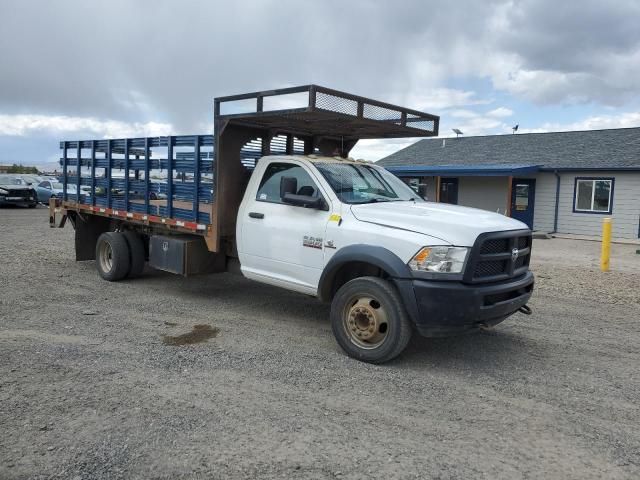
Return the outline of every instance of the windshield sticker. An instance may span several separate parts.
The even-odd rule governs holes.
[[[306,247],[314,248],[318,249],[322,249],[322,245],[323,239],[319,237],[307,236],[305,235],[303,238],[303,246]]]

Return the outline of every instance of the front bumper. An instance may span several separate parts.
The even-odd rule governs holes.
[[[401,288],[405,302],[411,301],[406,288],[412,288],[416,306],[406,305],[413,319],[417,329],[423,336],[444,336],[457,334],[482,327],[496,325],[515,312],[529,301],[534,287],[534,275],[528,270],[523,276],[503,282],[471,285],[459,282],[443,281],[411,280],[404,282]]]
[[[0,196],[0,205],[5,206],[11,205],[14,206],[27,206],[32,205],[37,203],[37,199],[33,194],[28,197],[20,197]]]

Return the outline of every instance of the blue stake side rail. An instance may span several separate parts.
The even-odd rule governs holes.
[[[205,233],[210,229],[214,196],[214,143],[212,134],[105,140],[66,141],[60,142],[63,190],[62,207],[67,208],[85,210],[108,216],[123,217],[148,223],[157,223]],[[75,191],[69,192],[68,185],[75,185]]]
[[[215,160],[214,137],[210,135],[177,136],[100,140],[60,141],[63,191],[62,208],[87,211],[95,214],[134,221],[146,224],[157,224],[181,230],[209,235],[213,229],[213,205],[215,201],[216,164]],[[247,171],[251,171],[263,153],[261,140],[257,138],[244,145],[240,153],[240,160]],[[285,134],[271,138],[269,154],[286,154],[288,140]],[[291,153],[300,155],[304,154],[304,143],[294,137]],[[75,191],[69,192],[68,185],[75,185]]]

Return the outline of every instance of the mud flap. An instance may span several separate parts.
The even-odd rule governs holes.
[[[95,260],[95,251],[98,237],[103,233],[110,230],[110,219],[92,215],[84,216],[77,213],[68,211],[68,216],[75,229],[75,243],[76,261]]]

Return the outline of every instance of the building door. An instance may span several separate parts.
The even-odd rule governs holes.
[[[535,194],[535,179],[521,179],[515,178],[512,180],[511,207],[511,217],[521,221],[529,226],[529,228],[533,229]]]
[[[441,178],[440,183],[440,190],[439,201],[443,203],[458,204],[458,178]]]

